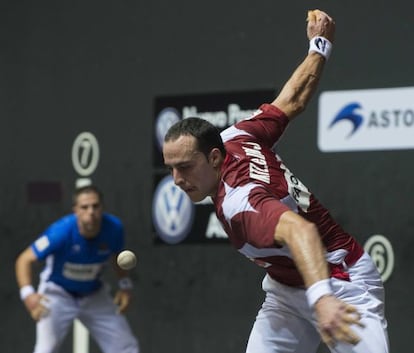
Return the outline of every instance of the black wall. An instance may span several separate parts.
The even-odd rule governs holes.
[[[136,299],[128,315],[144,353],[170,352],[174,353],[243,352],[250,328],[263,296],[260,285],[263,272],[226,245],[155,246],[153,241],[151,220],[153,103],[156,96],[279,88],[307,52],[306,13],[309,8],[323,8],[337,20],[337,33],[333,53],[324,74],[319,91],[304,114],[292,124],[280,145],[280,151],[288,165],[318,196],[340,222],[362,242],[375,233],[385,234],[392,243],[396,259],[393,273],[386,283],[389,330],[393,352],[410,353],[414,314],[412,273],[414,266],[411,250],[414,245],[412,209],[414,171],[412,150],[375,152],[320,153],[316,143],[317,97],[321,91],[332,90],[412,86],[414,74],[413,57],[414,5],[404,0],[351,2],[339,1],[292,1],[288,3],[274,0],[180,1],[171,2],[119,0],[58,2],[2,1],[0,5],[0,244],[1,261],[0,304],[3,322],[0,326],[0,351],[6,353],[31,351],[34,341],[34,326],[19,299],[14,277],[14,259],[49,223],[70,210],[70,194],[78,177],[70,159],[74,138],[83,131],[93,132],[99,142],[101,157],[98,167],[91,177],[106,193],[107,210],[123,218],[128,234],[128,245],[139,255],[139,266],[132,276],[136,282]],[[54,182],[62,188],[62,199],[39,203],[30,199],[29,183]],[[63,352],[71,352],[69,339]]]

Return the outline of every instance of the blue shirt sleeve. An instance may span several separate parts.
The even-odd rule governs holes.
[[[73,215],[69,215],[62,218],[50,225],[31,245],[31,247],[34,252],[39,260],[43,260],[49,255],[64,247],[69,234],[76,219]]]

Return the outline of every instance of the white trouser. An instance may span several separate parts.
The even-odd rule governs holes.
[[[131,330],[125,316],[117,313],[117,308],[113,302],[108,290],[105,286],[93,294],[80,298],[75,298],[60,287],[52,282],[44,282],[39,286],[39,291],[46,296],[48,300],[47,305],[50,309],[49,314],[38,321],[36,327],[36,342],[34,353],[56,353],[72,325],[74,319],[77,318],[83,323],[99,346],[104,353],[139,353],[138,343]]]
[[[266,293],[265,300],[257,316],[250,335],[246,353],[312,353],[316,352],[321,340],[316,328],[317,324],[314,312],[309,308],[306,297],[305,290],[291,287],[281,284],[266,275],[262,283],[263,289]],[[355,325],[351,327],[360,336],[361,340],[356,346],[342,343],[338,343],[335,347],[329,349],[334,353],[389,353],[387,329],[387,323],[384,316],[384,292],[382,282],[376,268],[368,254],[364,254],[353,266],[349,268],[350,282],[332,278],[331,283],[336,296],[355,306],[361,315],[361,322],[365,325],[365,329]]]

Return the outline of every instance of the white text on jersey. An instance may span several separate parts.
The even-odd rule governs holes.
[[[270,183],[270,177],[267,163],[265,158],[261,151],[261,148],[259,144],[252,142],[246,142],[247,145],[250,145],[250,147],[242,147],[245,152],[247,157],[251,157],[249,165],[249,176],[254,179],[264,182],[268,184]]]

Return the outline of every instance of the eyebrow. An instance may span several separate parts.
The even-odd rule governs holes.
[[[174,168],[181,166],[185,164],[193,163],[197,157],[196,156],[202,153],[201,151],[195,151],[191,154],[191,158],[190,159],[182,160],[174,164],[167,164],[164,160],[164,165],[166,165],[168,167],[176,167]],[[195,157],[193,157],[194,155]]]
[[[169,164],[163,163],[169,168],[175,168],[185,166],[185,165],[193,163],[193,161],[192,160],[189,160],[185,161],[181,161],[175,164]]]
[[[86,208],[90,206],[95,207],[99,206],[101,203],[99,202],[95,202],[97,203],[87,204],[80,204],[79,207],[82,208]]]

